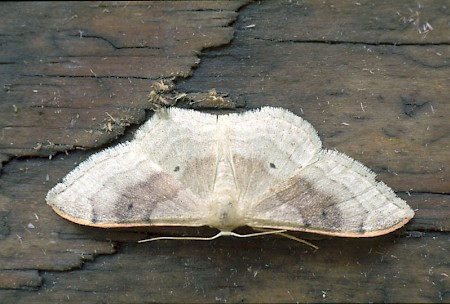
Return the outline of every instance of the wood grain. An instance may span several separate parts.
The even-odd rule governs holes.
[[[233,11],[242,5],[243,1],[227,2],[154,2],[62,4],[49,2],[30,3],[20,5],[12,3],[4,4],[0,13],[2,21],[0,41],[3,46],[1,53],[3,63],[0,78],[4,88],[0,93],[0,120],[3,125],[0,144],[0,153],[8,156],[47,155],[56,152],[98,146],[123,133],[125,127],[142,121],[149,105],[146,96],[150,91],[152,79],[188,76],[199,62],[198,53],[202,49],[228,43],[232,38],[233,30],[229,25],[238,15]]]

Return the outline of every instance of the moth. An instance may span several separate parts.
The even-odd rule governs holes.
[[[156,114],[137,131],[133,140],[102,151],[93,155],[77,167],[49,192],[46,198],[48,204],[62,217],[79,224],[105,228],[147,226],[208,226],[220,229],[219,235],[236,235],[233,230],[242,226],[279,231],[301,231],[341,237],[372,237],[385,234],[404,226],[414,215],[413,210],[388,187],[383,183],[377,181],[373,172],[362,164],[339,152],[324,149],[315,129],[305,120],[284,109],[269,107],[240,114],[214,115],[184,109],[170,108],[163,114]]]

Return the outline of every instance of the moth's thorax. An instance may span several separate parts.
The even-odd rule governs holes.
[[[219,159],[216,170],[216,176],[213,191],[209,199],[209,208],[211,223],[209,223],[210,226],[215,227],[223,231],[230,231],[240,226],[244,226],[243,218],[238,209],[238,198],[239,196],[236,183],[235,174],[231,160],[231,157],[227,157],[227,153],[223,153]]]

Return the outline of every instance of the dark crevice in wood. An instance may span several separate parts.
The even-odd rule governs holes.
[[[399,47],[406,46],[446,46],[450,45],[450,43],[440,43],[418,42],[410,43],[378,42],[353,41],[337,40],[324,40],[314,39],[310,40],[306,39],[273,39],[257,37],[252,38],[258,41],[258,40],[279,43],[295,43],[314,44],[343,45],[353,45],[384,46],[395,46]]]

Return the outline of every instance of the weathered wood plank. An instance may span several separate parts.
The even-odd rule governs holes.
[[[39,274],[37,270],[17,271],[4,270],[0,270],[0,287],[8,289],[36,289],[40,287],[42,283],[42,278]]]
[[[176,1],[171,2],[93,3],[65,3],[41,2],[17,4],[12,3],[2,4],[0,34],[2,69],[0,77],[4,89],[0,93],[0,119],[2,130],[0,141],[0,153],[8,155],[48,155],[56,151],[68,150],[75,146],[86,148],[98,146],[123,133],[123,126],[143,121],[144,111],[150,106],[145,97],[149,92],[152,79],[188,76],[199,62],[198,54],[201,49],[226,44],[232,39],[233,30],[229,25],[237,16],[235,9],[243,5],[243,1],[192,2]],[[105,132],[102,123],[113,112],[117,112],[115,117],[124,123],[115,127],[113,132]],[[49,142],[54,143],[53,150],[35,149],[37,145]],[[72,142],[75,135],[79,143]]]
[[[83,270],[60,273],[45,272],[42,291],[39,295],[39,301],[68,301],[80,303],[97,302],[119,303],[142,302],[200,303],[223,302],[281,303],[312,302],[448,302],[448,255],[448,240],[444,235],[430,233],[420,238],[411,238],[391,236],[365,240],[337,239],[316,242],[322,249],[314,252],[300,244],[276,236],[242,240],[244,239],[223,238],[213,242],[180,242],[175,247],[172,241],[149,244],[129,244],[119,250],[121,258],[100,257],[93,263],[86,264]],[[3,294],[10,303],[20,291],[10,291]],[[21,299],[25,301],[35,298],[36,293],[26,293]]]
[[[424,3],[408,1],[376,1],[368,0],[353,2],[338,2],[331,0],[323,1],[277,1],[271,4],[263,3],[254,8],[253,12],[245,16],[243,26],[254,24],[246,38],[262,40],[321,43],[347,43],[355,45],[417,45],[448,44],[449,39],[448,14],[448,1],[440,0]],[[278,18],[266,18],[261,16],[269,16]]]

